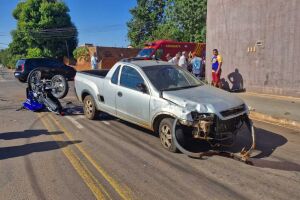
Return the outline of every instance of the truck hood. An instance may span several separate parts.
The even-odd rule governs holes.
[[[206,85],[193,88],[179,90],[171,91],[163,91],[163,98],[172,102],[187,109],[187,110],[192,111],[196,110],[201,113],[218,113],[244,104],[244,101],[234,95],[220,89],[215,88],[211,86]]]

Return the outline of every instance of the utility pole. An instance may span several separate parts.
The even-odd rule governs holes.
[[[66,47],[67,51],[68,59],[70,58],[68,45],[67,42],[67,40],[65,40]]]

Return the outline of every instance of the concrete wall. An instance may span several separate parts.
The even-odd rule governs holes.
[[[224,83],[228,82],[230,87],[234,85],[227,78],[229,74],[235,76],[236,80],[234,86],[238,88],[241,76],[243,80],[244,88],[248,91],[267,93],[281,95],[296,96],[300,97],[300,0],[208,0],[207,33],[207,66],[206,74],[210,82],[211,80],[211,63],[212,49],[218,48],[223,58],[223,70],[221,78],[225,78]],[[239,72],[235,72],[237,68]]]

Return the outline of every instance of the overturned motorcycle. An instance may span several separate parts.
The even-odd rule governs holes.
[[[201,158],[207,156],[219,155],[228,157],[250,164],[252,163],[249,161],[252,152],[256,146],[256,140],[255,131],[253,123],[246,113],[238,118],[231,120],[223,121],[219,120],[216,116],[212,115],[211,116],[203,115],[204,116],[199,115],[197,120],[189,126],[192,128],[192,137],[195,139],[199,139],[208,142],[210,146],[213,150],[206,151],[197,153],[191,151],[184,147],[182,143],[184,135],[183,132],[182,125],[179,119],[175,119],[173,123],[172,139],[174,143],[178,150],[192,158]],[[236,137],[238,132],[240,128],[242,128],[243,124],[246,124],[247,128],[252,140],[251,145],[247,150],[245,146],[239,154],[234,153],[226,151],[219,150],[219,147],[229,147],[233,145],[236,141]]]
[[[62,106],[60,102],[52,93],[55,88],[52,86],[51,81],[44,79],[40,80],[40,79],[30,83],[26,89],[26,100],[23,104],[22,108],[32,111],[36,112],[37,111],[41,111],[45,109],[46,109],[51,112],[53,112],[60,115],[64,115]]]

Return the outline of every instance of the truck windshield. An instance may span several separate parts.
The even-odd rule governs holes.
[[[151,66],[142,68],[154,87],[159,91],[164,91],[177,90],[189,88],[196,87],[203,85],[205,83],[203,83],[187,71],[179,67],[170,65],[161,65],[159,66]]]
[[[154,49],[150,48],[146,48],[148,49],[143,49],[138,53],[137,57],[151,57],[149,56],[153,53]]]

